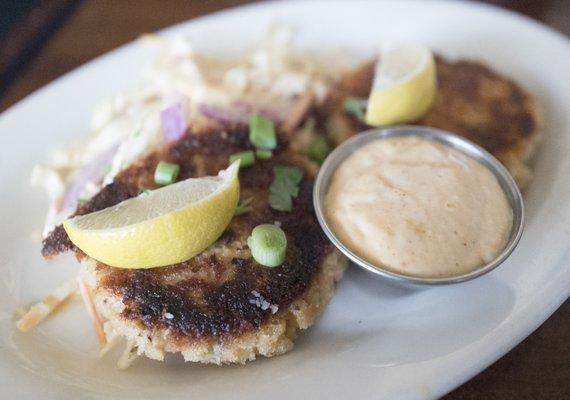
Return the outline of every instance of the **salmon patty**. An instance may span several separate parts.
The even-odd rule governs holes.
[[[138,353],[162,361],[165,352],[181,352],[185,360],[212,363],[243,363],[260,355],[271,356],[291,350],[298,329],[307,329],[321,313],[332,295],[337,282],[341,277],[347,262],[326,239],[314,216],[312,202],[312,189],[315,169],[305,156],[284,150],[267,161],[257,160],[256,164],[240,171],[241,199],[251,199],[252,212],[236,216],[220,238],[203,253],[183,263],[155,269],[123,269],[110,267],[88,257],[72,244],[60,226],[44,241],[44,255],[49,257],[66,250],[73,250],[82,264],[82,278],[91,289],[97,310],[106,319],[105,328],[108,337],[120,334],[135,344]],[[106,208],[136,195],[140,189],[155,187],[153,176],[157,163],[162,160],[178,164],[180,168],[180,179],[212,175],[227,166],[229,154],[253,148],[249,142],[247,126],[189,135],[178,143],[149,155],[125,170],[78,210],[79,215]],[[255,226],[264,223],[277,223],[287,235],[288,246],[285,262],[279,267],[271,268],[263,266],[254,261],[247,246],[247,238]],[[271,209],[267,200],[273,176],[273,168],[278,165],[296,166],[305,172],[290,213]],[[286,144],[280,144],[280,148],[288,149]]]

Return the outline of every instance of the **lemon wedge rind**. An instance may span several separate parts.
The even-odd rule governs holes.
[[[437,91],[436,65],[433,55],[429,49],[423,46],[415,44],[408,44],[394,49],[386,53],[377,64],[374,82],[369,98],[365,120],[367,124],[374,126],[392,125],[417,121],[428,111],[435,99]]]
[[[122,202],[114,206],[89,214],[74,217],[65,221],[63,225],[70,239],[75,245],[89,256],[107,265],[122,268],[151,268],[179,263],[189,259],[203,251],[218,239],[232,219],[239,199],[239,182],[238,177],[239,161],[213,177],[193,178],[170,185]]]

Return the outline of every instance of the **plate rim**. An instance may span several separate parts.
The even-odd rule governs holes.
[[[570,295],[570,286],[565,290],[561,290],[555,295],[545,300],[544,297],[536,297],[543,300],[541,312],[535,311],[534,318],[527,318],[519,323],[517,330],[510,329],[511,334],[508,338],[504,337],[502,343],[493,349],[489,348],[476,362],[470,363],[469,367],[458,368],[454,374],[455,379],[448,378],[434,385],[441,395],[449,392],[467,381],[510,351],[547,320]],[[129,49],[138,45],[137,39],[117,47],[84,63],[65,73],[10,106],[0,114],[0,124],[17,113],[20,108],[32,103],[34,99],[44,96],[63,82],[77,75],[88,73],[88,69],[107,62],[112,57],[125,52]],[[564,34],[533,19],[524,15],[492,5],[472,2],[460,3],[449,0],[432,0],[428,2],[417,0],[406,0],[397,2],[415,4],[421,7],[428,3],[445,5],[458,8],[480,10],[501,15],[506,18],[514,18],[542,33],[551,36],[550,40],[555,40],[566,47],[567,52],[570,56],[570,41]],[[223,16],[230,18],[257,8],[278,9],[283,6],[292,4],[282,0],[265,3],[257,3],[239,6],[178,23],[157,31],[160,34],[169,34],[193,25],[206,24]],[[540,299],[525,308],[539,308]],[[298,4],[311,4],[315,3],[308,0],[298,0]],[[569,249],[567,246],[563,258],[570,260]],[[332,0],[333,3],[349,3],[345,0]],[[356,0],[360,3],[370,3],[365,0]],[[388,0],[384,3],[396,2]],[[549,280],[550,285],[554,284]]]

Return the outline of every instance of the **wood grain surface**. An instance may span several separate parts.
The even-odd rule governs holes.
[[[0,99],[0,112],[47,83],[78,66],[104,53],[136,38],[142,33],[151,32],[170,25],[222,9],[250,2],[245,0],[193,0],[83,0],[47,41],[33,59],[19,71],[16,78]],[[514,349],[494,364],[465,384],[446,396],[445,400],[468,399],[570,399],[570,304],[568,301],[537,330]],[[490,2],[516,9],[542,21],[568,34],[570,30],[570,1],[565,0],[549,1],[510,1],[496,0]]]

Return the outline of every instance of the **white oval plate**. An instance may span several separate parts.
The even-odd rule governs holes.
[[[40,245],[30,239],[30,233],[41,225],[46,207],[44,195],[27,185],[33,163],[47,161],[49,149],[86,136],[90,111],[98,101],[136,82],[154,54],[140,43],[130,44],[80,68],[35,93],[0,116],[0,174],[2,182],[0,240],[0,383],[3,397],[43,399],[82,398],[267,398],[399,398],[435,398],[461,384],[504,354],[535,329],[570,295],[570,202],[569,128],[570,92],[570,44],[566,38],[526,18],[486,6],[460,2],[325,2],[272,3],[241,8],[176,26],[165,33],[190,32],[200,48],[221,52],[240,49],[262,36],[271,20],[291,24],[298,32],[299,47],[355,47],[366,52],[392,41],[421,41],[447,56],[479,58],[518,80],[537,96],[545,111],[545,140],[536,159],[536,178],[525,195],[528,223],[523,237],[513,256],[494,272],[467,283],[414,292],[388,287],[379,279],[356,268],[350,268],[329,308],[315,327],[301,335],[293,352],[273,359],[263,359],[244,366],[221,367],[184,364],[176,359],[163,364],[144,359],[125,372],[115,370],[116,353],[100,361],[96,355],[97,344],[86,313],[77,302],[30,334],[21,334],[14,329],[14,307],[40,298],[77,271],[77,264],[68,256],[49,264],[40,257]]]

